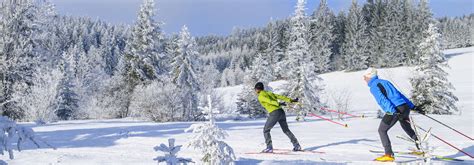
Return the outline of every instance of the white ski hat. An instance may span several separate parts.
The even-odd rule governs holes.
[[[375,68],[369,67],[364,73],[364,77],[372,78],[376,76],[377,76],[377,70]]]

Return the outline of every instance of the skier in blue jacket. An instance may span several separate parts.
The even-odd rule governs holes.
[[[409,137],[416,141],[418,140],[416,135],[410,124],[409,119],[410,109],[415,109],[414,104],[408,99],[399,91],[387,80],[379,79],[377,74],[377,70],[373,68],[369,68],[364,74],[364,79],[367,83],[370,88],[370,91],[373,96],[378,104],[385,113],[379,126],[378,131],[385,151],[385,155],[380,157],[375,160],[378,161],[394,161],[393,153],[390,140],[387,133],[389,129],[399,121],[402,128],[407,133]],[[416,144],[417,149],[419,144]]]

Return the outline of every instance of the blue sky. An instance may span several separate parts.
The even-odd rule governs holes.
[[[215,34],[222,35],[229,34],[234,27],[249,27],[262,26],[269,22],[270,19],[279,19],[288,17],[293,11],[296,0],[155,0],[157,12],[157,19],[165,23],[163,28],[166,33],[173,33],[178,32],[183,25],[187,25],[193,35],[202,35]],[[86,16],[99,19],[116,24],[131,24],[135,21],[138,8],[143,0],[52,0],[60,14],[79,16]],[[448,16],[458,16],[473,13],[474,4],[474,0],[431,0],[430,3],[435,17]],[[329,5],[333,11],[338,12],[349,8],[351,0],[328,0]],[[308,0],[307,7],[307,12],[312,13],[319,3],[319,0]],[[358,0],[362,3],[366,0]]]

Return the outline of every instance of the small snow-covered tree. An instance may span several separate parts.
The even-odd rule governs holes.
[[[129,94],[128,85],[124,80],[123,75],[119,74],[112,76],[104,79],[99,89],[96,94],[95,98],[98,99],[96,101],[95,107],[91,107],[87,115],[92,118],[99,119],[121,118],[129,116],[130,112],[129,111],[129,107],[131,100],[132,94]]]
[[[189,142],[188,146],[195,148],[200,150],[203,155],[202,160],[204,164],[215,165],[226,165],[232,163],[236,158],[233,150],[228,144],[221,140],[228,136],[226,132],[218,127],[215,123],[214,115],[217,111],[212,107],[212,102],[210,96],[208,96],[208,105],[205,107],[200,107],[203,111],[209,121],[202,123],[194,124],[184,131],[188,132],[192,131],[193,135]]]
[[[368,41],[366,35],[366,24],[360,8],[357,4],[357,0],[353,0],[347,17],[347,21],[345,25],[345,40],[343,44],[343,48],[342,48],[345,64],[345,69],[349,71],[359,70],[360,69],[364,69],[368,67],[368,63],[367,46]]]
[[[21,151],[21,144],[22,144],[28,140],[32,141],[36,146],[38,148],[40,148],[40,144],[36,141],[38,140],[35,136],[35,132],[31,128],[23,126],[17,124],[12,120],[7,117],[1,116],[0,117],[0,154],[4,156],[4,151],[8,152],[9,156],[10,159],[14,159],[14,155],[13,150],[12,143],[15,137],[18,137],[17,143],[17,147],[18,151]],[[46,142],[42,140],[41,141],[50,147],[54,149],[57,149]]]
[[[237,106],[237,111],[242,114],[248,114],[250,118],[254,118],[263,117],[266,113],[265,114],[265,110],[258,101],[258,97],[256,93],[255,94],[254,85],[259,81],[255,81],[250,74],[249,75],[244,77],[244,81],[243,88],[240,94],[239,94],[236,102]],[[267,85],[268,87],[268,83],[264,83],[266,87]]]
[[[52,70],[39,70],[34,74],[33,83],[29,93],[15,93],[14,97],[26,111],[26,116],[25,120],[30,121],[34,121],[39,124],[44,124],[58,119],[55,113],[58,107],[59,98],[57,97],[60,85],[64,75],[59,69],[54,69]]]
[[[193,161],[191,159],[183,158],[178,157],[177,154],[180,150],[182,146],[183,145],[179,145],[175,146],[175,139],[171,138],[169,139],[168,140],[168,146],[165,145],[167,144],[161,144],[158,146],[154,147],[154,150],[157,151],[163,152],[166,154],[163,156],[159,156],[153,159],[159,162],[158,163],[162,162],[166,162],[167,165],[175,165],[182,164],[186,165],[188,163],[193,163]]]
[[[202,74],[199,75],[201,79],[200,82],[202,82],[203,88],[202,90],[210,90],[215,88],[219,86],[220,82],[220,77],[221,75],[217,69],[215,64],[212,62],[208,65],[206,65],[203,67]]]
[[[151,120],[157,122],[162,122],[182,120],[186,120],[187,116],[182,116],[183,111],[185,111],[185,107],[183,97],[175,93],[180,93],[181,91],[175,84],[167,82],[159,82],[155,81],[148,85],[143,85],[137,86],[136,90],[135,90],[131,100],[130,109],[134,110],[132,114],[135,116],[143,117]]]
[[[416,67],[417,75],[410,80],[413,87],[412,96],[414,103],[428,113],[437,114],[452,114],[455,112],[459,111],[455,103],[459,100],[452,91],[454,88],[447,78],[448,74],[443,68],[449,67],[446,57],[441,50],[440,39],[440,35],[435,25],[431,24],[425,33],[426,39],[419,45],[419,54],[421,57],[421,64]]]
[[[10,159],[14,159],[13,148],[11,145],[15,132],[16,123],[7,117],[1,116],[0,117],[0,154],[4,155],[4,151],[8,152],[9,156]]]
[[[211,94],[211,98],[213,102],[218,106],[220,107],[215,107],[219,109],[223,108],[222,100],[221,99],[222,97],[216,91],[216,87],[220,86],[219,85],[221,75],[217,69],[215,64],[211,61],[210,64],[204,66],[200,75],[199,74],[201,85],[200,96],[199,101],[200,99],[200,104],[205,104],[204,101],[206,101],[206,97]]]

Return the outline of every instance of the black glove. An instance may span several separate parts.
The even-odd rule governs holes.
[[[280,102],[279,105],[282,106],[286,106],[288,105],[284,102]]]
[[[297,99],[292,99],[291,101],[292,103],[297,102],[299,102],[299,98],[295,98]]]
[[[415,111],[419,113],[420,114],[424,114],[422,115],[426,114],[424,110],[423,112],[423,109],[421,107],[417,106],[416,106],[412,109]]]

